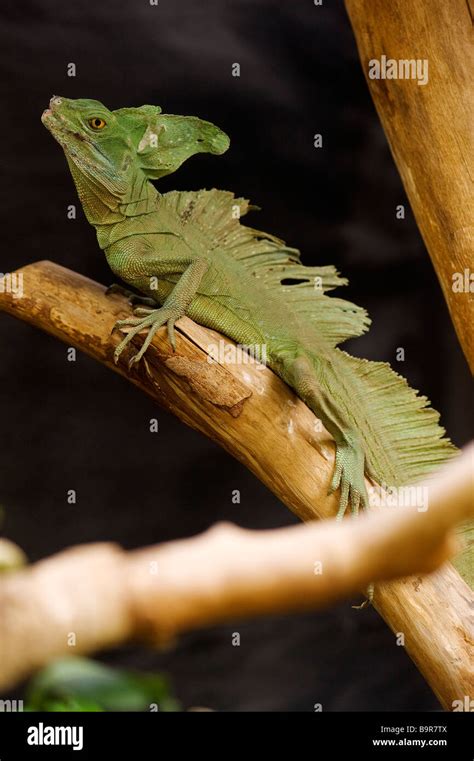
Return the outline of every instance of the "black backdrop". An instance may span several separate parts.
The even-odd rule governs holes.
[[[0,53],[2,72],[1,166],[1,272],[46,257],[107,284],[113,279],[81,210],[76,220],[67,219],[66,207],[78,201],[62,153],[39,120],[52,94],[100,99],[110,108],[153,102],[169,113],[195,114],[214,122],[231,135],[231,150],[221,158],[198,156],[160,184],[160,189],[230,188],[263,208],[252,221],[302,249],[305,262],[334,263],[351,281],[344,294],[367,307],[375,323],[368,335],[347,346],[354,354],[390,361],[432,400],[457,445],[468,438],[468,374],[432,267],[418,232],[364,81],[351,31],[342,2],[326,0],[321,8],[306,0],[283,3],[276,0],[161,0],[154,7],[146,0],[100,1],[25,0],[21,3],[3,0]],[[161,411],[130,385],[83,355],[70,364],[64,345],[4,315],[0,320],[1,459],[0,500],[6,512],[2,533],[20,543],[33,561],[75,543],[112,539],[129,548],[199,533],[220,518],[248,527],[266,528],[289,524],[296,520],[250,473],[213,444]],[[324,710],[435,709],[438,704],[403,651],[374,611],[356,613],[347,602],[320,613],[237,623],[182,637],[174,650],[162,655],[134,647],[102,656],[109,662],[167,671],[184,706],[199,704],[226,710],[310,710],[320,702]],[[397,204],[407,204],[405,221],[394,217]],[[159,434],[149,434],[149,419],[159,417]],[[66,490],[77,489],[77,505],[67,504]],[[313,148],[313,134],[323,134],[323,148]],[[231,491],[241,489],[241,505],[232,504]],[[233,631],[241,632],[241,647],[230,644]],[[395,362],[396,348],[405,348],[405,362]],[[76,78],[67,77],[67,64],[76,63]],[[232,63],[240,63],[241,77],[231,76]]]

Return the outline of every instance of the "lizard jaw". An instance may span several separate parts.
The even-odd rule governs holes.
[[[41,118],[43,123],[47,124],[47,120],[54,116],[54,107],[60,105],[62,101],[62,98],[57,96],[53,95],[50,100],[49,104],[49,108],[44,110]]]

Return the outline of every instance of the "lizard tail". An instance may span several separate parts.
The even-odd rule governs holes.
[[[457,453],[457,449],[445,435],[445,429],[439,424],[440,414],[430,406],[430,400],[410,387],[406,379],[396,373],[388,363],[370,361],[353,357],[341,350],[335,349],[338,377],[347,372],[348,383],[344,385],[346,400],[352,422],[363,437],[365,457],[367,462],[369,475],[380,483],[396,486],[412,483],[424,477]]]
[[[336,461],[330,492],[340,488],[340,502],[339,517],[343,515],[349,502],[354,513],[368,502],[364,477],[370,478],[383,486],[396,487],[413,482],[424,476],[456,453],[456,447],[444,436],[445,431],[439,424],[439,414],[429,406],[429,400],[410,387],[404,378],[395,373],[388,364],[355,358],[338,349],[332,349],[324,359],[310,351],[300,350],[284,361],[283,377],[321,420],[336,442]]]

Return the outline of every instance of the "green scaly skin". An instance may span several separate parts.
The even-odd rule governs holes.
[[[141,360],[157,330],[165,324],[174,349],[174,323],[185,314],[201,324],[224,334],[240,344],[265,346],[268,365],[298,394],[320,419],[336,442],[336,462],[329,493],[340,489],[339,517],[343,516],[349,503],[354,513],[368,504],[364,476],[395,487],[424,475],[456,451],[437,424],[438,414],[386,365],[353,358],[335,347],[346,338],[364,333],[370,322],[364,310],[344,300],[326,297],[324,292],[346,283],[332,267],[304,267],[297,251],[271,235],[243,226],[238,218],[249,209],[247,201],[220,190],[160,194],[150,182],[175,171],[189,157],[202,151],[219,155],[228,148],[229,138],[214,125],[194,117],[164,115],[158,107],[125,108],[112,112],[96,101],[53,97],[41,120],[63,148],[88,221],[96,228],[98,240],[115,275],[161,306],[155,309],[137,308],[134,317],[116,324],[129,330],[115,351],[116,362],[133,337],[145,328],[149,331],[140,351],[130,359],[130,365]]]

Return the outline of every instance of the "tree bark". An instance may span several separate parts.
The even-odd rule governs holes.
[[[474,195],[473,191],[474,171],[473,157],[474,91],[472,80],[474,68],[473,6],[470,0],[345,0],[356,39],[365,76],[417,222],[440,282],[460,343],[470,367],[474,373]],[[428,82],[418,85],[418,78],[370,78],[371,62],[383,57],[397,61],[427,61]]]
[[[25,569],[0,575],[0,690],[7,689],[53,659],[72,653],[86,654],[138,638],[156,644],[167,644],[184,631],[242,617],[311,609],[356,592],[373,581],[432,571],[447,559],[455,546],[452,528],[474,511],[473,492],[472,449],[443,469],[425,487],[429,492],[429,511],[421,514],[415,506],[373,510],[356,520],[328,521],[269,531],[245,531],[229,524],[219,524],[201,536],[126,553],[111,544],[88,545],[69,549]]]
[[[18,299],[10,292],[0,293],[0,309],[43,329],[71,346],[76,347],[124,376],[187,424],[215,440],[253,472],[302,520],[333,517],[337,506],[337,496],[326,497],[334,462],[334,446],[331,438],[304,403],[266,367],[244,362],[221,365],[209,362],[207,350],[219,340],[232,347],[231,341],[184,318],[177,323],[177,353],[171,351],[164,328],[157,334],[146,356],[146,361],[128,371],[125,355],[116,367],[113,362],[113,352],[121,336],[110,332],[116,320],[131,313],[125,298],[116,295],[106,296],[104,287],[84,277],[49,262],[39,262],[17,271],[23,276],[23,297]],[[468,626],[472,593],[451,565],[447,564],[434,574],[376,585],[375,606],[395,633],[404,633],[406,649],[444,706],[449,709],[454,701],[470,694],[472,687],[472,672],[470,668],[470,638]],[[134,338],[135,349],[140,346],[144,336]]]

